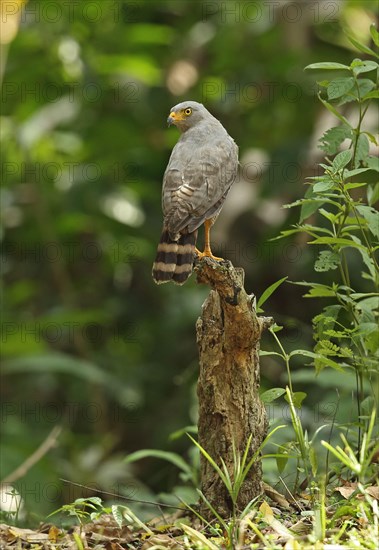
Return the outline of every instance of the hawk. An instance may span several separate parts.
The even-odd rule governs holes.
[[[181,286],[191,274],[196,253],[199,258],[205,256],[218,260],[222,260],[212,255],[210,243],[210,229],[219,214],[228,193],[236,178],[238,167],[238,147],[222,125],[203,105],[194,101],[186,101],[173,107],[167,121],[169,125],[175,125],[182,134],[173,150],[163,177],[162,204],[164,219],[162,232],[152,273],[154,281],[159,284],[171,281]],[[198,229],[203,223],[205,228],[204,251],[200,252],[195,248]]]

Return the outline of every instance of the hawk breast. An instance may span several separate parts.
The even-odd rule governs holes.
[[[227,194],[236,177],[238,166],[238,147],[220,124],[222,131],[219,136],[213,136],[204,142],[196,139],[180,139],[173,150],[164,177],[163,185],[162,204],[166,227],[171,234],[183,232],[184,230],[195,231],[205,220],[215,216],[221,209]]]

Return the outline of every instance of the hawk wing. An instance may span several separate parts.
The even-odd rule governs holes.
[[[236,177],[238,166],[238,149],[231,137],[224,136],[212,145],[203,145],[190,148],[182,142],[178,142],[173,151],[164,175],[163,186],[162,204],[166,227],[171,234],[178,234],[185,229],[189,232],[193,232],[208,219],[217,215],[221,209],[227,194]]]

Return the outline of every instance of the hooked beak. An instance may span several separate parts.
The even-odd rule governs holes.
[[[167,119],[167,123],[169,127],[175,124],[176,116],[177,115],[173,112],[172,111]]]
[[[182,116],[178,113],[172,111],[169,116],[167,120],[168,127],[169,126],[174,125],[179,121],[183,120]]]

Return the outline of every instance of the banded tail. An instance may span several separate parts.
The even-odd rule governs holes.
[[[161,236],[160,241],[158,245],[156,258],[153,267],[152,273],[154,281],[159,284],[171,281],[180,285],[184,283],[192,273],[193,265],[195,257],[195,247],[197,235],[197,231],[180,235],[179,239],[176,241],[171,238],[168,231],[164,229]]]

